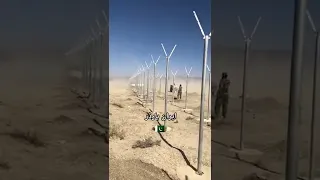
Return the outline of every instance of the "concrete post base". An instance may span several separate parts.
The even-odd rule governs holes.
[[[203,166],[202,169],[203,174],[202,175],[198,175],[191,167],[187,166],[182,166],[177,168],[177,175],[180,180],[210,180],[211,178],[211,167]]]

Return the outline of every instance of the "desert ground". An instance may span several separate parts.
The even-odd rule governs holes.
[[[231,81],[230,92],[230,98],[228,118],[223,122],[213,122],[212,125],[213,130],[212,141],[213,152],[212,161],[213,172],[212,177],[220,179],[240,179],[245,176],[251,176],[252,180],[257,175],[266,179],[284,179],[286,154],[289,97],[291,57],[290,51],[284,52],[278,51],[251,51],[252,56],[248,65],[247,98],[247,106],[244,124],[244,139],[245,151],[237,154],[229,150],[239,146],[240,126],[240,116],[241,100],[239,97],[241,94],[243,69],[242,52],[236,52],[228,50],[226,53],[214,49],[213,58],[212,80],[218,81],[222,72],[228,72]],[[300,139],[299,177],[307,177],[308,173],[308,159],[311,112],[313,71],[312,57],[312,53],[309,48],[305,53],[302,78],[300,130],[298,136]],[[320,152],[318,135],[319,124],[315,124],[316,132],[315,173],[318,178],[320,175],[319,162]],[[320,112],[317,109],[315,119],[319,119]],[[316,98],[316,102],[319,102],[320,98],[319,93]],[[232,171],[224,166],[232,167]]]
[[[248,99],[247,107],[244,124],[244,143],[245,149],[242,151],[238,151],[240,134],[240,98],[231,98],[229,106],[229,115],[225,121],[212,122],[213,132],[212,144],[213,150],[212,162],[213,170],[213,177],[220,179],[260,179],[277,180],[284,179],[286,154],[287,120],[288,112],[287,107],[271,97],[264,97],[266,98]],[[300,126],[299,141],[300,139],[299,170],[299,179],[307,178],[308,172],[308,149],[309,124],[308,117],[302,115]],[[315,153],[316,169],[316,177],[319,177],[319,167],[316,162],[319,162],[319,143],[316,144],[317,149]],[[231,166],[232,170],[230,171]]]
[[[189,83],[188,92],[188,104],[187,108],[193,109],[192,114],[186,113],[181,110],[185,107],[184,100],[175,100],[173,104],[169,101],[168,106],[168,110],[170,114],[177,113],[177,117],[178,123],[169,120],[166,125],[172,129],[164,133],[158,133],[153,130],[154,125],[159,125],[157,121],[144,120],[147,113],[152,109],[152,101],[146,102],[138,98],[134,92],[128,80],[114,78],[109,81],[110,93],[109,98],[110,122],[110,142],[109,146],[110,162],[110,179],[117,179],[113,172],[113,159],[119,161],[129,161],[138,160],[145,163],[154,165],[163,172],[163,176],[159,175],[149,179],[178,179],[176,170],[180,166],[189,166],[195,169],[197,165],[197,150],[198,144],[199,122],[200,96],[200,81],[191,79]],[[203,165],[210,166],[211,158],[211,134],[210,126],[204,126],[204,140]],[[156,89],[157,89],[155,105],[155,111],[163,115],[164,109],[164,81],[163,79],[161,92],[159,92],[159,84],[157,83]],[[184,84],[184,80],[176,79],[177,84]],[[169,100],[171,101],[172,97],[170,93]],[[159,123],[164,124],[160,119]],[[135,178],[128,178],[133,180]]]
[[[284,179],[285,168],[288,106],[282,99],[277,99],[273,95],[267,96],[261,95],[248,97],[244,125],[244,150],[239,152],[240,120],[240,108],[241,101],[240,97],[233,93],[230,98],[228,117],[222,121],[213,120],[210,128],[206,123],[204,129],[204,165],[212,166],[212,179],[235,180],[256,180],[260,179],[275,180],[280,180]],[[118,132],[110,136],[110,157],[117,159],[138,159],[143,162],[150,163],[163,170],[173,179],[177,178],[176,175],[176,167],[188,164],[196,168],[199,125],[197,120],[199,116],[200,94],[200,79],[193,80],[189,85],[188,92],[188,108],[193,109],[193,115],[183,112],[185,93],[182,99],[168,106],[170,113],[177,112],[179,123],[169,122],[167,126],[172,127],[172,131],[160,134],[152,131],[152,127],[158,123],[154,122],[147,122],[143,120],[146,113],[152,109],[152,103],[146,104],[138,99],[130,86],[130,82],[120,79],[114,79],[110,82],[110,123],[111,127],[116,128]],[[310,106],[303,104],[301,112],[300,132],[299,177],[296,179],[306,179],[308,172],[308,154],[309,144],[308,140],[310,124]],[[132,148],[136,141],[147,139],[150,137],[155,141],[160,140],[160,144],[147,148]],[[163,94],[157,94],[156,104],[155,108],[157,112],[163,112],[164,106]],[[318,163],[320,159],[319,152],[319,142],[316,145],[316,177],[320,177],[320,169]],[[185,85],[184,79],[175,81],[179,84]],[[205,115],[207,106],[205,104]],[[116,137],[118,133],[121,137]],[[212,103],[214,106],[214,97]]]
[[[177,112],[178,118],[178,123],[172,122],[167,123],[171,131],[159,134],[151,130],[158,123],[144,120],[146,113],[152,109],[151,103],[146,103],[138,99],[131,87],[129,81],[115,78],[109,81],[109,101],[99,110],[94,108],[81,89],[81,81],[77,78],[70,78],[61,64],[42,61],[17,61],[1,63],[0,80],[2,90],[0,94],[0,180],[65,179],[106,179],[110,172],[110,179],[120,180],[125,179],[140,180],[163,179],[177,179],[176,171],[177,167],[188,165],[195,168],[197,160],[198,131],[199,127],[200,81],[195,79],[190,80],[188,91],[188,108],[193,109],[193,114],[183,113],[185,93],[180,101],[176,101],[168,106],[170,113]],[[204,129],[204,144],[203,165],[212,167],[212,177],[216,179],[231,180],[261,179],[276,180],[284,179],[286,151],[286,143],[288,104],[272,96],[248,97],[244,128],[244,137],[245,151],[234,150],[238,147],[240,120],[240,98],[233,92],[230,99],[228,118],[223,121],[212,122],[210,128],[206,123]],[[304,105],[302,109],[300,132],[299,136],[301,141],[300,151],[299,180],[307,176],[308,144],[308,139],[310,119],[310,106]],[[162,93],[157,94],[155,110],[162,113],[164,104],[162,83]],[[319,160],[319,142],[317,138],[316,163],[316,174],[320,177]],[[184,85],[184,79],[177,79],[175,83]],[[107,110],[109,106],[109,127]],[[106,144],[109,143],[109,153]],[[206,114],[207,102],[204,109]]]
[[[105,119],[97,116],[89,112],[86,103],[71,89],[76,87],[77,82],[67,77],[63,64],[57,63],[57,60],[51,62],[46,59],[42,58],[38,60],[10,61],[1,64],[0,77],[0,88],[1,86],[0,98],[0,180],[68,180],[72,179],[83,180],[93,179],[98,180],[108,179],[108,155],[106,143],[102,136],[97,136],[94,130],[100,128],[94,121],[95,120],[103,123]]]

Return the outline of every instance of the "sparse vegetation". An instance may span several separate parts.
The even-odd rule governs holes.
[[[113,103],[111,104],[119,108],[124,108],[122,104],[118,103]]]
[[[131,147],[134,148],[147,148],[155,146],[155,145],[160,146],[161,142],[161,140],[155,140],[155,141],[151,139],[153,138],[149,137],[148,138],[141,141],[141,140],[136,141],[136,143]]]
[[[0,169],[7,170],[11,169],[11,168],[10,164],[6,161],[2,160],[0,160]]]
[[[141,101],[140,103],[139,101],[134,104],[139,105],[145,107],[145,106]]]
[[[109,138],[120,138],[118,139],[123,140],[125,137],[125,132],[117,125],[111,125],[109,128]]]
[[[54,122],[62,123],[73,122],[74,120],[73,119],[69,117],[64,115],[61,115],[57,117],[54,119]]]
[[[190,116],[189,116],[185,119],[188,120],[194,120],[194,117]]]
[[[27,142],[32,145],[36,147],[44,147],[45,145],[45,143],[41,140],[36,132],[30,132],[32,131],[24,132],[19,130],[15,130],[15,131],[8,133],[9,136],[15,139],[23,140],[23,141]]]

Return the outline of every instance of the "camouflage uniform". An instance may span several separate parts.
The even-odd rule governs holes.
[[[211,97],[213,97],[217,94],[215,94],[218,88],[217,84],[215,83],[213,83],[211,87]]]
[[[218,118],[219,118],[220,114],[220,110],[222,106],[222,114],[223,118],[226,118],[228,106],[229,96],[229,90],[230,80],[228,79],[226,74],[223,74],[223,76],[225,75],[226,77],[221,78],[218,89],[217,94],[216,100],[215,103],[215,117]]]
[[[182,95],[182,86],[180,84],[178,91],[178,99],[181,99]]]

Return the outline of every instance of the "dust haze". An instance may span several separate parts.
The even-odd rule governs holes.
[[[289,95],[290,89],[291,51],[281,50],[258,50],[252,49],[250,52],[247,70],[247,100],[244,118],[244,145],[246,149],[253,150],[250,155],[239,153],[240,158],[253,164],[259,163],[258,167],[253,170],[248,170],[253,167],[241,163],[235,164],[224,159],[218,155],[214,155],[213,167],[214,167],[213,177],[221,179],[235,179],[227,169],[232,167],[236,170],[232,173],[247,177],[257,176],[275,180],[284,177],[285,169],[286,147],[288,117]],[[242,92],[244,51],[243,49],[227,48],[225,49],[213,48],[212,72],[212,77],[213,81],[218,82],[222,72],[228,72],[231,81],[230,90],[230,99],[228,113],[228,117],[225,122],[213,123],[213,142],[217,142],[226,144],[230,147],[234,146],[239,147],[241,101],[240,96]],[[300,144],[299,176],[303,177],[307,177],[307,170],[311,114],[313,77],[313,56],[314,52],[312,42],[307,39],[304,53],[302,81],[300,127],[299,132]],[[233,156],[232,153],[226,153],[227,149],[216,143],[213,143],[213,150],[216,154],[220,153]],[[317,164],[320,160],[319,140],[316,140],[315,160]],[[316,122],[319,117],[320,113],[316,110]],[[282,175],[276,175],[270,171],[278,172]],[[320,99],[319,93],[316,99],[318,103]],[[261,172],[261,167],[268,170]],[[255,154],[256,149],[259,155]],[[316,129],[320,128],[317,124]],[[214,98],[212,102],[214,107]]]
[[[45,56],[39,56],[35,53],[34,55],[21,55],[17,57],[12,57],[8,59],[1,59],[0,64],[0,72],[1,74],[0,79],[2,90],[1,95],[5,97],[12,98],[12,94],[9,97],[7,93],[11,93],[15,90],[17,95],[22,94],[27,91],[32,91],[35,93],[37,92],[37,88],[45,87],[49,87],[56,86],[57,82],[62,81],[65,77],[67,68],[67,64],[64,60],[64,55],[58,54],[52,54]],[[17,52],[15,54],[19,55],[21,53]]]
[[[270,50],[251,50],[250,52],[247,73],[247,95],[252,98],[256,98],[271,97],[288,106],[289,91],[290,83],[291,57],[291,51],[279,50],[280,51]],[[232,84],[230,88],[230,94],[234,97],[239,97],[242,91],[243,71],[244,51],[240,49],[217,50],[213,49],[213,80],[217,82],[219,79],[223,71],[228,72]],[[312,97],[313,67],[313,56],[314,52],[312,48],[305,48],[304,55],[302,81],[302,109],[310,109]],[[319,96],[317,98],[319,101]]]
[[[0,58],[0,180],[36,179],[59,179],[63,180],[72,179],[82,180],[91,179],[106,179],[108,175],[107,169],[108,163],[107,159],[106,144],[102,138],[93,134],[89,128],[96,127],[91,119],[101,120],[87,111],[88,105],[81,100],[74,89],[83,85],[79,78],[70,77],[70,71],[81,71],[82,55],[65,56],[66,52],[83,41],[90,32],[90,23],[94,22],[96,14],[101,12],[101,8],[107,8],[106,1],[78,1],[73,4],[58,1],[35,1],[24,3],[17,1],[1,1],[0,22],[6,27],[1,29]]]

